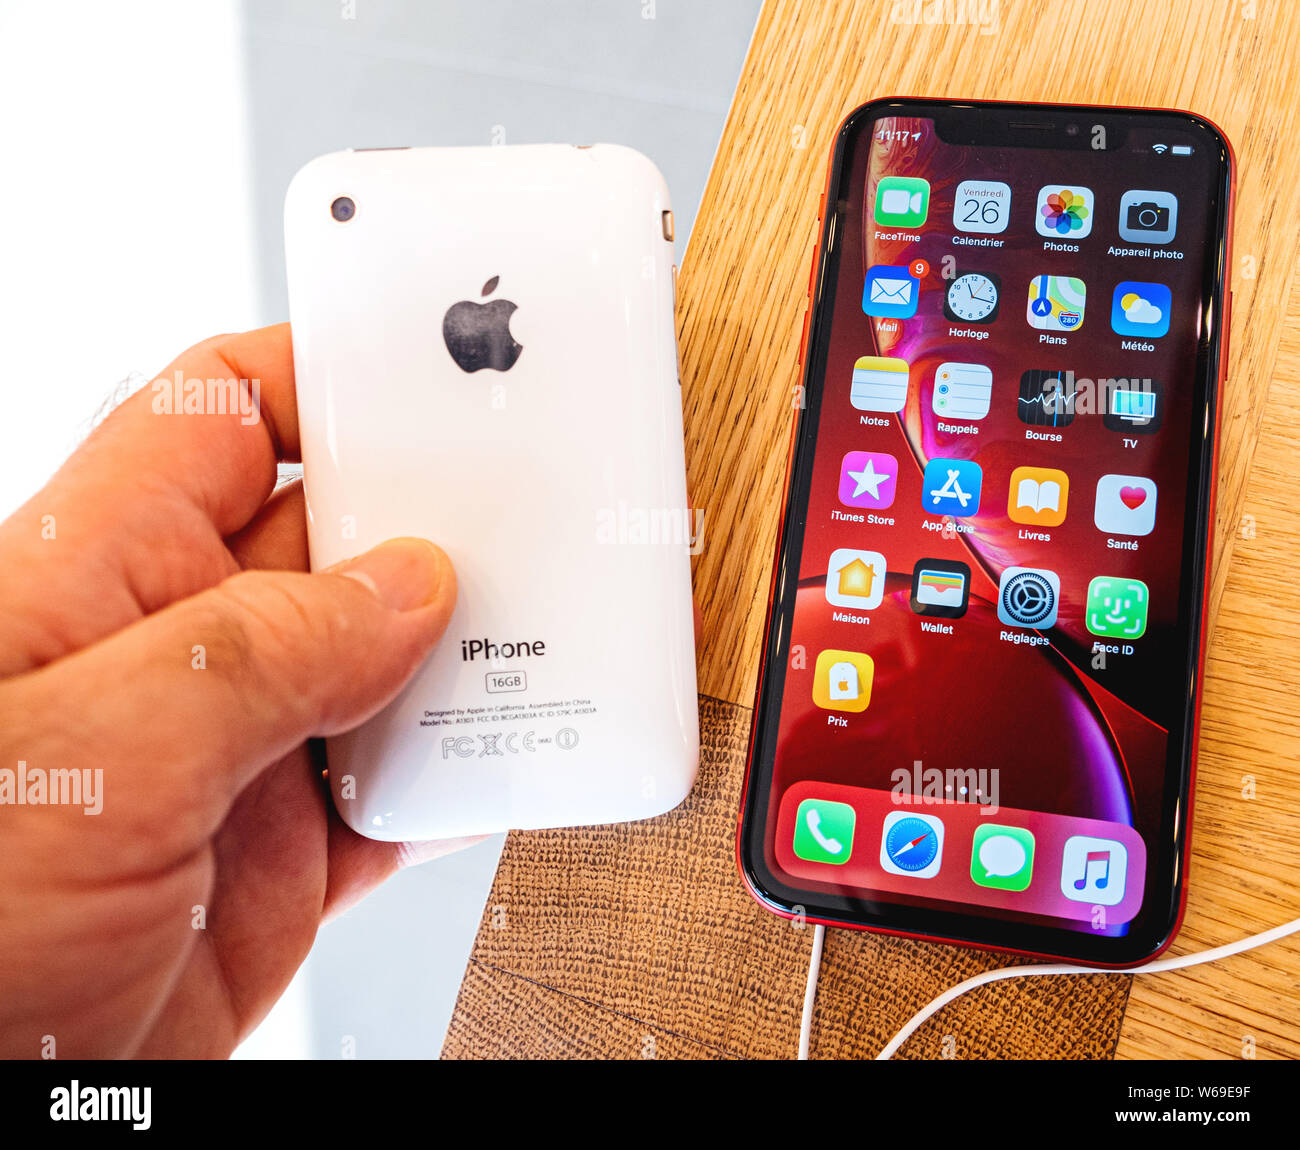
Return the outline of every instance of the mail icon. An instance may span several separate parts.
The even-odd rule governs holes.
[[[919,281],[906,266],[876,265],[869,268],[864,287],[862,306],[866,315],[889,318],[910,318],[916,314],[919,300]]]

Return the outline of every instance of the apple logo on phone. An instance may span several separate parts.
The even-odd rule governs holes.
[[[457,366],[468,374],[486,368],[507,372],[515,363],[524,347],[512,338],[509,328],[510,319],[517,306],[512,300],[499,299],[486,303],[464,300],[452,305],[444,315],[443,334],[448,351]],[[494,276],[483,285],[481,296],[488,297],[498,286],[500,276]]]

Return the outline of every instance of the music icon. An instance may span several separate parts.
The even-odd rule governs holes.
[[[1061,890],[1063,895],[1072,901],[1113,907],[1122,901],[1125,892],[1128,858],[1126,847],[1118,841],[1078,835],[1069,838],[1065,844],[1061,875]]]

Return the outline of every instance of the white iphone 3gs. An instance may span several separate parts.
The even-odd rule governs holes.
[[[446,635],[401,695],[368,723],[326,743],[330,782],[337,809],[354,831],[382,841],[422,840],[498,831],[640,819],[672,809],[691,791],[698,763],[698,721],[689,561],[696,520],[687,504],[675,326],[671,211],[664,179],[644,156],[623,146],[539,146],[357,150],[323,156],[300,170],[287,192],[285,219],[289,296],[312,567],[323,568],[396,536],[423,536],[443,546],[456,568],[460,596]]]

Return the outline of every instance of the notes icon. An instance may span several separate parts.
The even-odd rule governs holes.
[[[857,410],[884,413],[898,413],[903,407],[906,400],[909,376],[909,364],[901,358],[864,356],[855,361],[852,379],[850,397],[852,405]]]
[[[1071,901],[1106,906],[1116,906],[1125,896],[1128,859],[1127,848],[1119,841],[1080,835],[1067,839],[1063,854],[1060,884],[1061,893]]]

